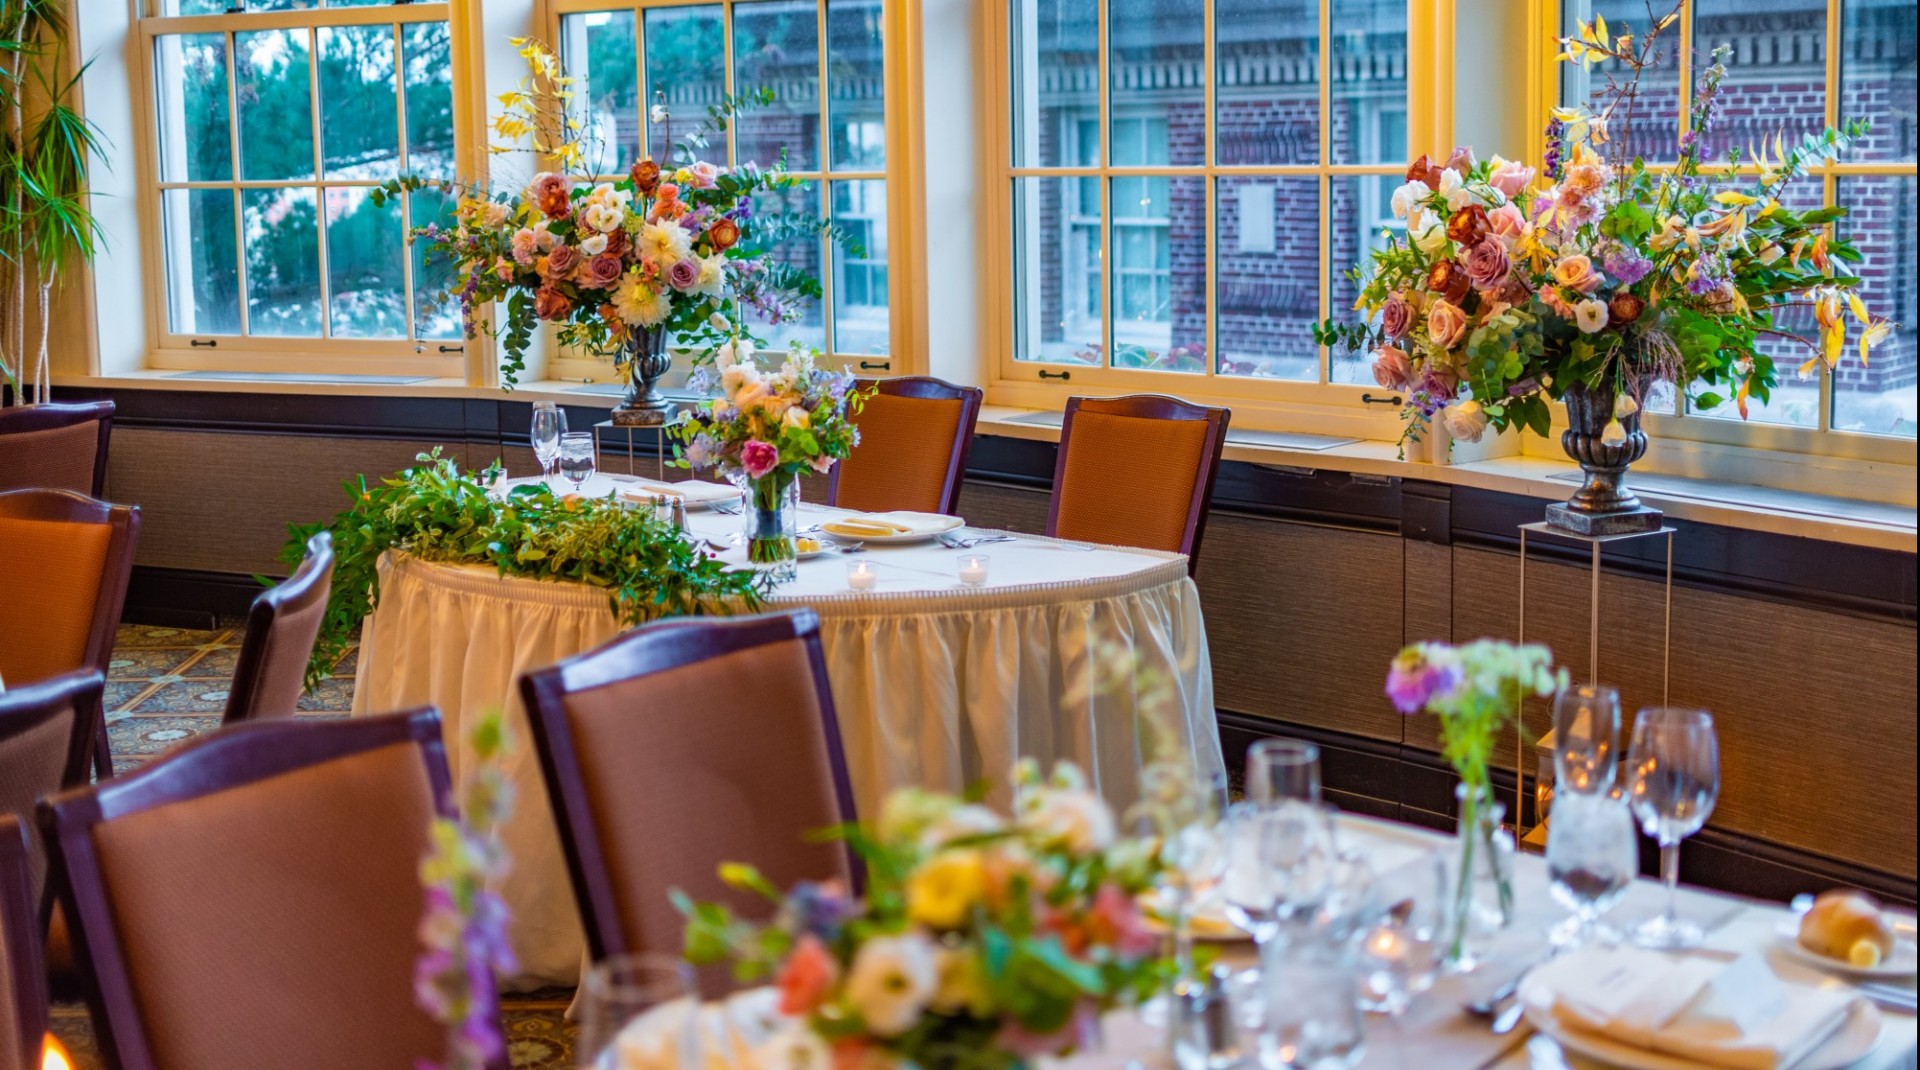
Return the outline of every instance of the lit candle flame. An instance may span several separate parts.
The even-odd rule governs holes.
[[[44,1036],[41,1070],[73,1070],[73,1064],[65,1048],[58,1038],[50,1033]]]

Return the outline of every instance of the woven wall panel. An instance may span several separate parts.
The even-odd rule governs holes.
[[[1036,534],[1044,533],[1050,500],[1046,491],[1016,488],[970,481],[964,485],[959,502],[960,511],[970,525]]]

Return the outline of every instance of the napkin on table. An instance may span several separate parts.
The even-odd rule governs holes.
[[[665,498],[681,498],[690,504],[708,504],[739,499],[741,491],[731,484],[694,480],[671,482],[635,478],[630,485],[623,485],[618,494],[623,501],[644,502]]]

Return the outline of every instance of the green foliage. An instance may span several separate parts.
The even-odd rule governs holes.
[[[330,599],[308,674],[309,686],[326,677],[378,603],[378,559],[391,549],[428,561],[493,565],[501,574],[575,582],[606,589],[611,613],[628,626],[668,616],[715,614],[757,609],[770,586],[762,574],[727,568],[645,510],[632,510],[613,500],[565,499],[540,486],[518,486],[503,500],[487,493],[497,465],[473,479],[437,449],[418,457],[419,464],[370,488],[363,477],[343,484],[353,504],[327,524],[293,525],[281,559],[291,567],[301,561],[306,541],[321,529],[331,532],[336,557]]]

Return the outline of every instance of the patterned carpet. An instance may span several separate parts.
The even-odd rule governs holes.
[[[130,769],[194,736],[217,729],[241,638],[240,629],[201,631],[131,625],[120,628],[106,690],[108,730],[117,769]],[[519,1070],[571,1070],[573,1027],[563,1019],[572,991],[552,990],[530,995],[506,997],[505,1015],[513,1066]],[[319,719],[344,717],[351,708],[355,651],[350,649],[336,666],[336,675],[300,701],[301,717]],[[104,1070],[93,1043],[91,1025],[84,1005],[60,1002],[53,1007],[53,1030],[69,1046],[79,1070]]]

